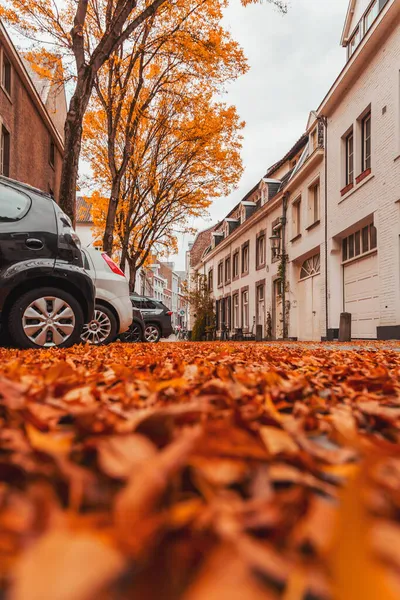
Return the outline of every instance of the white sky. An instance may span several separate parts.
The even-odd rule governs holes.
[[[231,0],[225,16],[225,25],[243,48],[250,66],[249,72],[231,85],[225,98],[228,103],[236,105],[240,116],[245,122],[242,157],[245,170],[238,187],[229,197],[216,200],[210,209],[210,219],[193,221],[193,226],[200,230],[223,218],[229,211],[261,178],[269,167],[286,153],[305,130],[309,112],[316,109],[344,65],[346,52],[340,45],[340,39],[349,0],[290,0],[289,13],[283,16],[267,3],[242,7],[239,0]],[[187,235],[180,239],[180,250],[178,255],[169,257],[175,264],[175,269],[184,270],[187,245],[192,238]]]

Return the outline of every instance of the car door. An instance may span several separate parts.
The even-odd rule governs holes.
[[[33,195],[28,191],[0,182],[0,274],[16,265],[22,265],[17,269],[25,269],[24,265],[34,266],[39,261],[38,266],[54,267],[57,251],[57,232],[55,214],[52,200],[38,194]]]

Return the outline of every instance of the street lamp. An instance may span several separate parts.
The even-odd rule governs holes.
[[[274,253],[274,255],[278,257],[280,252],[281,242],[281,237],[277,232],[273,232],[275,233],[268,239],[270,239],[271,247]]]

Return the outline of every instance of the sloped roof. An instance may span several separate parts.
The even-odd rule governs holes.
[[[197,265],[200,261],[206,248],[210,245],[211,241],[211,236],[212,232],[218,228],[219,223],[203,231],[199,232],[196,238],[190,251],[190,265],[193,267]]]
[[[92,223],[93,221],[91,214],[91,210],[92,206],[84,197],[78,196],[76,199],[76,217],[77,223]]]
[[[269,168],[265,176],[267,178],[271,177],[272,174],[284,164],[289,160],[293,158],[306,144],[308,140],[308,136],[305,132],[297,141],[291,149],[287,152],[285,156],[276,163]]]

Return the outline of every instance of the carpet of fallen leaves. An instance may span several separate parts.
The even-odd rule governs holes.
[[[80,346],[70,350],[23,351],[0,349],[0,596],[16,600],[226,600],[326,600],[395,600],[400,594],[400,348],[367,343],[358,349],[317,345],[243,343],[128,345],[118,343],[104,348]]]

